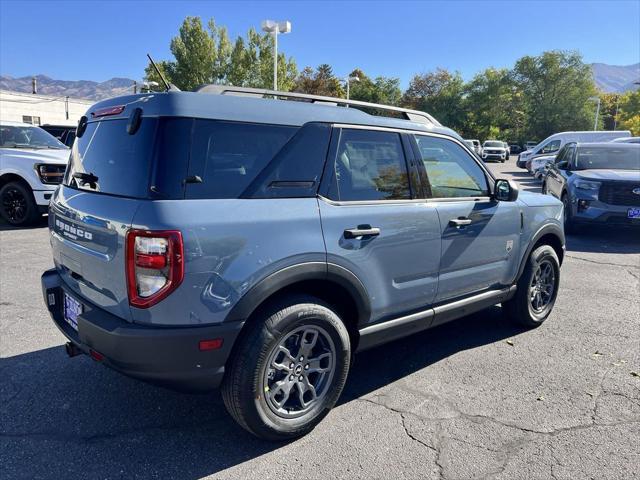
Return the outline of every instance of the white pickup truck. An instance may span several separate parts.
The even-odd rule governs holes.
[[[39,127],[24,123],[3,121],[0,125],[0,215],[8,223],[17,226],[24,226],[34,222],[41,214],[46,212],[53,192],[61,182],[68,162],[70,150],[54,137]]]

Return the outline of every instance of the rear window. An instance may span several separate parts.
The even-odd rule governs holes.
[[[74,143],[64,185],[79,189],[121,196],[140,198],[147,198],[149,194],[151,165],[155,135],[158,121],[154,118],[144,118],[138,131],[133,135],[129,135],[126,130],[127,120],[123,119],[102,121],[89,123],[83,135]]]

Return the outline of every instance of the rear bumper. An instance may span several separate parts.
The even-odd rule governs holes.
[[[224,375],[226,361],[244,322],[236,322],[213,326],[172,328],[144,326],[127,322],[91,304],[67,289],[59,274],[53,269],[43,273],[41,280],[44,299],[53,321],[66,338],[84,353],[89,354],[93,351],[103,357],[101,363],[128,376],[152,383],[183,391],[209,391],[219,386]],[[63,295],[64,291],[83,304],[83,312],[77,319],[77,331],[63,319]],[[199,351],[199,341],[222,338],[222,346],[217,350]]]

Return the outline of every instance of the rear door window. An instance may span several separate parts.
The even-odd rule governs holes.
[[[192,148],[189,169],[189,177],[199,176],[202,181],[198,183],[188,183],[186,191],[186,198],[195,199],[210,198],[238,198],[274,157],[295,134],[299,127],[204,120],[196,120],[193,132]]]
[[[553,153],[559,150],[560,146],[560,140],[555,140],[548,143],[541,148],[539,152],[541,154],[546,154]]]
[[[412,199],[406,162],[399,133],[392,132],[354,129],[343,129],[340,133],[340,138],[336,156],[333,166],[333,176],[328,192],[328,198],[339,201],[358,201],[401,200]]]

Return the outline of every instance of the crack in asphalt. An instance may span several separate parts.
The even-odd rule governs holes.
[[[565,253],[565,258],[569,258],[595,264],[611,266],[622,267],[638,267],[638,265],[623,264],[610,262],[604,262],[588,259],[582,257],[566,254]]]
[[[452,406],[457,415],[449,417],[435,418],[427,418],[415,413],[392,407],[369,398],[357,399],[383,408],[400,416],[402,426],[406,435],[414,441],[436,453],[435,463],[438,468],[440,479],[446,480],[445,468],[441,461],[442,454],[449,444],[446,439],[470,445],[497,454],[496,460],[501,464],[496,470],[488,472],[480,478],[486,479],[494,478],[504,472],[511,461],[521,448],[537,438],[550,439],[565,433],[579,431],[597,427],[613,427],[640,423],[640,417],[616,422],[597,422],[597,413],[598,399],[605,391],[603,387],[606,379],[614,368],[612,367],[605,372],[598,383],[598,392],[594,397],[594,404],[592,408],[591,422],[549,430],[541,430],[529,428],[487,415],[465,413]],[[523,435],[506,442],[497,450],[462,439],[450,436],[445,438],[442,429],[443,422],[457,419],[465,419],[477,422],[487,421],[504,427],[520,431]],[[436,424],[435,445],[431,445],[417,437],[410,430],[406,423],[406,415],[414,416],[424,424],[428,421]],[[547,442],[553,461],[550,467],[550,477],[555,479],[556,475],[553,467],[560,464],[554,453],[551,441]]]

